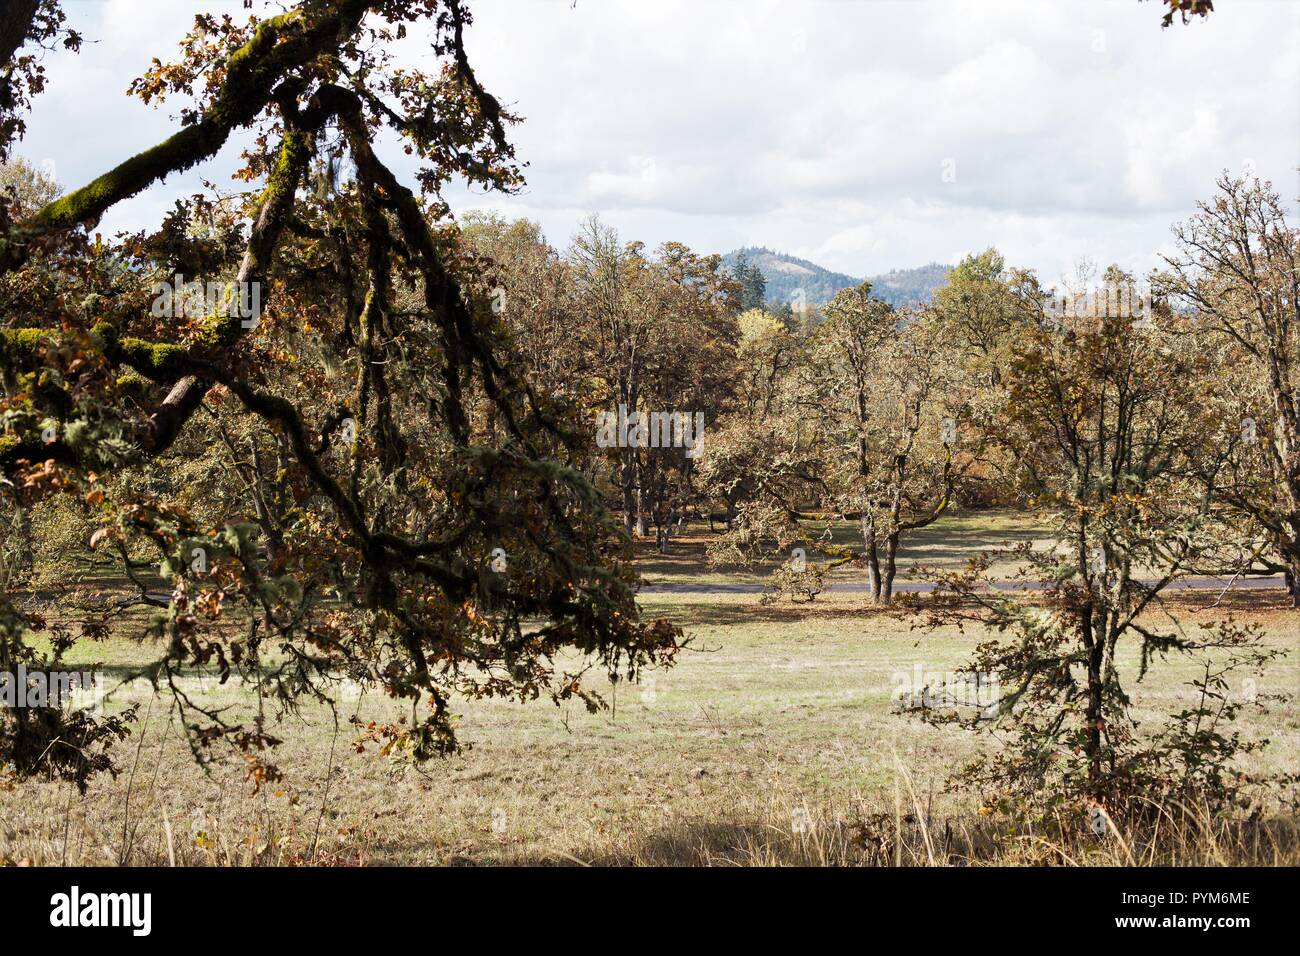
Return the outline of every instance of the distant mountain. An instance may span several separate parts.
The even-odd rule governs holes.
[[[935,290],[946,284],[948,274],[953,267],[937,263],[932,263],[911,269],[895,270],[871,278],[872,294],[896,307],[928,303]]]
[[[742,256],[747,260],[750,266],[758,266],[766,280],[766,301],[771,304],[789,303],[801,288],[808,304],[817,304],[829,301],[839,290],[860,284],[861,279],[828,270],[809,261],[760,247],[749,247],[724,255],[724,263],[733,270]]]
[[[778,305],[791,302],[801,288],[808,304],[827,303],[839,290],[859,285],[862,279],[829,270],[807,260],[761,247],[748,247],[726,254],[722,260],[732,270],[743,255],[751,267],[758,266],[766,280],[766,299],[769,304]],[[870,278],[874,295],[896,307],[928,302],[933,291],[945,283],[950,266],[932,263],[918,268],[898,270]]]

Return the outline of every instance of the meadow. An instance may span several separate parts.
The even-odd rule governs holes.
[[[9,864],[129,865],[356,864],[806,864],[1115,863],[1294,864],[1300,860],[1293,796],[1277,789],[1268,809],[1244,827],[1199,817],[1192,807],[1166,815],[1178,838],[1118,832],[1099,839],[1088,834],[1084,809],[1064,828],[1078,837],[1001,830],[973,794],[946,788],[952,772],[981,749],[998,747],[998,735],[931,726],[895,707],[894,692],[911,674],[956,672],[982,634],[927,628],[907,603],[892,609],[869,608],[864,595],[829,590],[812,603],[760,605],[757,594],[654,589],[759,581],[760,572],[710,569],[702,562],[707,529],[693,528],[662,557],[647,550],[639,560],[649,588],[640,601],[646,613],[682,623],[690,642],[674,668],[645,674],[640,684],[593,684],[611,706],[592,715],[579,703],[457,700],[463,754],[417,766],[356,744],[362,724],[395,720],[405,709],[384,698],[341,687],[333,708],[312,703],[268,726],[283,742],[273,759],[284,777],[256,789],[237,757],[202,770],[193,759],[167,694],[156,695],[145,680],[115,687],[114,677],[154,658],[159,650],[123,629],[101,641],[78,645],[73,661],[102,664],[112,691],[109,709],[140,704],[136,731],[118,747],[119,777],[96,777],[83,797],[69,784],[0,779],[0,861]],[[1253,685],[1229,688],[1231,693],[1292,694],[1300,685],[1300,629],[1280,590],[1182,593],[1173,600],[1189,627],[1230,614],[1262,625],[1270,643],[1290,651]],[[981,549],[1043,536],[1032,517],[983,513],[948,517],[917,537],[901,562],[954,566]],[[1241,769],[1256,776],[1300,772],[1300,707],[1291,700],[1243,712],[1236,730],[1272,742]],[[1136,720],[1149,727],[1191,699],[1195,663],[1170,658],[1133,686]],[[248,690],[195,672],[183,688],[195,698],[250,720],[260,704]]]

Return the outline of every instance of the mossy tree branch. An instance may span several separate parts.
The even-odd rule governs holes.
[[[278,82],[336,45],[340,37],[354,31],[371,5],[370,0],[344,0],[321,8],[322,12],[313,19],[302,6],[260,23],[251,39],[228,57],[223,85],[197,122],[122,163],[85,186],[49,204],[13,232],[0,255],[0,266],[7,271],[24,262],[32,239],[83,225],[94,225],[108,208],[138,193],[169,174],[189,168],[218,152],[234,129],[249,124],[269,105]]]

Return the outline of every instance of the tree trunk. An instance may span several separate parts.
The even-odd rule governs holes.
[[[661,554],[667,554],[669,540],[673,532],[674,525],[677,515],[675,507],[670,507],[667,514],[667,518],[663,527],[663,531],[659,549]]]
[[[7,0],[0,15],[0,67],[10,65],[19,49],[26,39],[39,5],[39,0]]]
[[[1088,758],[1090,783],[1094,789],[1098,789],[1102,775],[1102,727],[1103,723],[1102,666],[1105,642],[1096,634],[1092,618],[1093,612],[1092,604],[1088,604],[1081,611],[1080,626],[1083,632],[1083,642],[1088,651],[1088,697],[1085,718],[1087,726],[1086,753]]]
[[[868,518],[862,517],[861,524],[867,562],[868,580],[871,599],[873,603],[879,602],[881,591],[881,573],[877,543],[874,534],[874,528]]]
[[[641,452],[633,448],[633,470],[635,525],[636,537],[643,538],[648,534],[648,524],[646,510],[651,503],[647,501],[648,496],[643,492],[646,484],[646,466]]]
[[[633,462],[635,451],[626,447],[623,451],[623,461],[621,475],[621,485],[624,525],[626,534],[630,537],[634,534],[635,521],[634,478]]]
[[[878,603],[886,605],[892,604],[893,583],[896,575],[896,559],[899,541],[899,534],[896,530],[887,539],[883,572],[883,577],[881,581]]]

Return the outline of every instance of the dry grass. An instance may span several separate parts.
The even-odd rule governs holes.
[[[393,718],[393,704],[372,698],[341,699],[338,734],[328,708],[312,707],[272,729],[286,741],[276,758],[286,779],[255,794],[237,760],[204,773],[196,768],[166,702],[140,683],[119,690],[113,706],[142,703],[141,728],[120,755],[121,777],[96,781],[84,799],[61,783],[26,783],[0,791],[0,859],[41,864],[464,863],[836,864],[1021,863],[1296,863],[1295,821],[1276,820],[1239,825],[1168,807],[1161,832],[1125,833],[1100,841],[1087,834],[1082,813],[1052,834],[1001,832],[967,799],[943,792],[949,771],[990,741],[957,730],[932,727],[890,711],[891,676],[920,662],[928,670],[956,669],[975,637],[916,631],[906,615],[866,612],[859,597],[829,595],[810,608],[757,608],[752,595],[676,596],[647,607],[683,620],[695,641],[677,668],[608,695],[615,708],[597,715],[542,703],[466,702],[462,708],[465,754],[420,769],[353,750],[349,719]],[[1242,723],[1244,732],[1274,741],[1249,767],[1259,773],[1296,772],[1300,743],[1300,714],[1292,702]],[[1153,720],[1185,698],[1190,668],[1173,663],[1150,674],[1135,693],[1139,719]],[[1294,616],[1280,608],[1257,607],[1248,613],[1265,624],[1271,640],[1295,648]],[[194,679],[193,691],[251,717],[254,702],[240,690]],[[1294,655],[1263,677],[1259,692],[1294,690],[1300,680]],[[119,639],[101,649],[120,661],[146,650]]]
[[[472,863],[929,865],[933,864],[1296,865],[1300,860],[1295,817],[1279,811],[1245,823],[1215,817],[1196,807],[1166,807],[1140,830],[1120,826],[1100,841],[1088,832],[1083,809],[1044,832],[1015,832],[983,815],[971,797],[944,792],[951,771],[995,740],[894,713],[890,701],[898,673],[957,670],[981,635],[923,631],[906,611],[871,611],[861,595],[827,593],[812,605],[759,607],[755,595],[646,595],[646,612],[678,619],[693,640],[676,668],[648,676],[641,686],[604,687],[613,708],[593,716],[580,707],[476,700],[461,703],[463,755],[418,768],[352,749],[356,732],[347,720],[394,719],[400,712],[390,700],[341,696],[337,731],[330,709],[314,704],[268,728],[285,741],[274,758],[285,778],[255,793],[240,760],[226,760],[205,773],[195,765],[168,701],[140,682],[119,689],[111,706],[141,703],[139,728],[119,753],[120,777],[97,779],[84,797],[62,783],[0,781],[0,862],[41,864],[443,864]],[[1215,594],[1186,594],[1179,597],[1187,621],[1211,621],[1228,612],[1263,624],[1269,641],[1292,651],[1257,682],[1258,693],[1295,693],[1300,684],[1300,627],[1278,592],[1235,596],[1210,610]],[[1300,705],[1291,700],[1266,712],[1244,711],[1238,726],[1246,736],[1273,741],[1244,768],[1256,774],[1300,773]],[[1171,659],[1133,687],[1136,717],[1148,728],[1190,698],[1194,664]],[[82,659],[121,667],[151,658],[154,649],[120,637],[77,649]],[[257,703],[246,691],[194,677],[191,691],[251,718]]]

